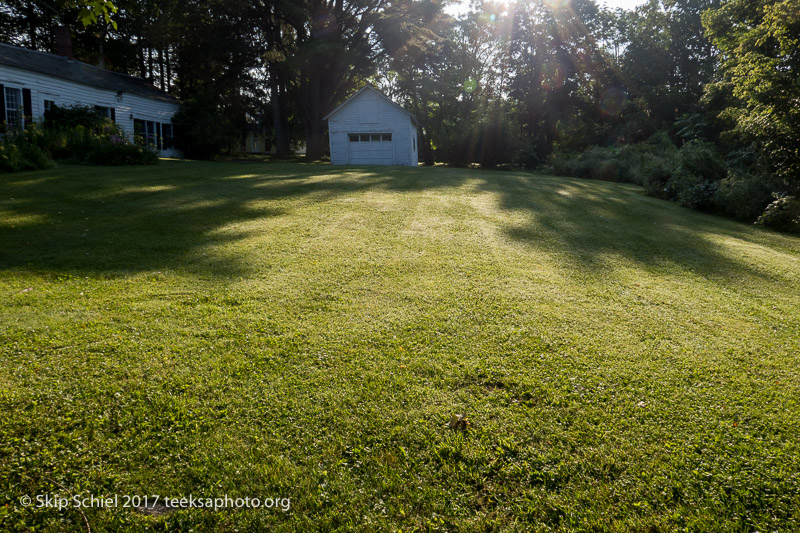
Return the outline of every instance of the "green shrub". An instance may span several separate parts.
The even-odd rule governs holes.
[[[142,165],[158,163],[158,154],[148,147],[131,142],[118,125],[87,107],[76,106],[65,108],[54,106],[47,114],[45,122],[45,143],[53,158],[79,164],[106,165]]]
[[[587,168],[590,179],[618,182],[631,182],[631,175],[630,162],[623,157],[623,151],[615,147],[600,148],[602,147],[591,147],[585,153],[585,165]]]
[[[78,125],[67,129],[47,130],[47,141],[48,147],[54,159],[68,161],[76,163],[83,163],[86,156],[93,148],[98,141],[98,135],[81,125]]]
[[[670,200],[674,198],[675,194],[674,190],[670,188],[670,183],[675,173],[675,168],[674,163],[667,158],[654,154],[647,153],[643,155],[638,165],[634,170],[635,182],[640,184],[644,187],[646,194],[655,197]]]
[[[719,205],[718,198],[719,182],[727,176],[727,168],[721,157],[710,144],[698,141],[692,141],[683,145],[677,152],[677,159],[672,175],[665,184],[665,197],[672,199],[684,206],[696,209],[711,211],[718,210]]]
[[[551,155],[550,160],[550,166],[553,173],[573,177],[611,181],[630,181],[630,172],[626,163],[620,156],[620,150],[615,147],[607,147],[593,146],[580,153],[572,153],[558,152]]]
[[[665,133],[657,133],[646,141],[631,145],[601,147],[593,145],[578,153],[554,153],[549,160],[550,168],[555,174],[601,180],[634,183],[645,187],[651,195],[671,199],[675,196],[667,187],[667,182],[675,173],[676,161],[678,157],[678,150]]]
[[[677,155],[677,148],[664,132],[659,132],[643,142],[625,147],[623,152],[628,162],[630,169],[631,182],[642,185],[649,195],[669,199],[673,196],[667,185],[675,172],[675,162]]]
[[[536,161],[535,151],[522,140],[517,133],[518,127],[508,114],[501,110],[496,110],[488,119],[474,123],[466,120],[440,125],[437,134],[436,159],[452,166],[462,167],[477,164],[485,168],[496,168],[502,165],[519,165],[527,167],[534,166]]]
[[[52,105],[52,107],[46,112],[44,126],[48,130],[70,130],[79,126],[93,131],[97,131],[101,129],[110,122],[105,116],[100,114],[93,108],[86,106],[75,105],[71,106],[63,106]]]
[[[674,192],[674,200],[683,206],[695,209],[709,211],[716,209],[718,197],[717,193],[718,189],[718,181],[712,181],[681,167],[669,180],[667,184],[667,189]]]
[[[781,190],[781,185],[778,179],[773,175],[755,170],[747,172],[736,169],[729,171],[728,176],[719,182],[718,193],[718,206],[724,213],[733,218],[751,222],[755,220],[763,213],[765,209],[773,200],[773,191]]]
[[[580,153],[562,152],[554,152],[549,158],[548,163],[549,171],[556,175],[563,176],[586,178],[588,177],[583,160]]]
[[[783,194],[773,194],[774,201],[769,204],[761,215],[754,224],[762,226],[784,231],[800,232],[800,200],[796,197]]]
[[[147,147],[121,142],[109,142],[96,145],[87,155],[85,161],[90,164],[97,165],[113,165],[117,166],[126,165],[153,165],[159,162],[157,153]]]
[[[0,143],[0,171],[11,172],[49,168],[53,163],[45,147],[45,139],[43,133],[36,125],[32,124],[22,131],[16,130],[9,131],[4,134]]]
[[[683,145],[678,151],[680,165],[683,171],[697,177],[700,181],[715,182],[725,178],[727,174],[727,168],[723,160],[712,145],[708,143],[697,141],[692,141]]]
[[[24,167],[21,153],[18,146],[10,142],[3,142],[0,146],[0,169],[4,172],[14,172],[24,170]]]
[[[212,159],[222,152],[238,144],[240,133],[221,104],[219,98],[205,90],[201,90],[194,97],[183,101],[179,110],[172,118],[175,130],[176,147],[183,151],[186,157],[194,159]]]

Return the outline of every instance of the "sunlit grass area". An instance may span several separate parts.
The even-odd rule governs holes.
[[[633,186],[509,172],[448,169],[343,168],[321,165],[168,161],[156,167],[126,168],[70,167],[0,176],[0,499],[0,529],[12,531],[222,530],[655,531],[790,531],[800,529],[800,239],[709,216],[644,196]],[[159,495],[154,508],[37,508],[35,497],[39,495]],[[163,497],[290,498],[289,509],[174,509],[163,506]],[[465,414],[471,424],[465,430],[445,428],[452,414]],[[27,494],[35,499],[29,508],[19,502]]]

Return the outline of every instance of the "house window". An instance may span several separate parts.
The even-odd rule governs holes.
[[[22,117],[22,98],[20,89],[5,87],[5,117],[6,123],[9,128],[15,128],[23,126]]]
[[[134,119],[134,135],[137,140],[143,144],[147,145],[146,128],[146,121],[139,119]]]
[[[55,102],[51,100],[44,100],[43,103],[44,113],[46,114],[50,111],[55,107]]]
[[[384,142],[391,142],[392,138],[392,134],[390,133],[383,133],[385,134],[381,134],[382,138],[381,140]]]
[[[413,136],[412,139],[413,146],[413,150],[416,151],[416,136]]]
[[[349,134],[349,141],[352,142],[359,142],[359,136],[356,134]]]
[[[95,105],[94,108],[95,112],[104,117],[115,123],[115,108],[111,107]]]
[[[147,121],[139,119],[134,119],[134,134],[139,140],[143,144],[155,149],[161,149],[161,124],[153,121]]]
[[[174,142],[173,129],[172,124],[162,124],[162,148],[165,150],[174,148]]]

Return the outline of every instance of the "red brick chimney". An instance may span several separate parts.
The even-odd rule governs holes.
[[[65,56],[69,58],[73,57],[73,51],[70,31],[68,27],[63,25],[55,28],[54,32],[56,53],[61,56]]]

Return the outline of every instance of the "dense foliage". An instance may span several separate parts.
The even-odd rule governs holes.
[[[64,107],[53,106],[47,113],[43,127],[32,124],[21,130],[12,129],[4,133],[0,147],[0,170],[8,172],[46,168],[53,165],[53,160],[62,160],[70,163],[100,165],[145,165],[158,163],[158,155],[154,150],[137,142],[130,140],[118,125],[101,115],[91,108],[82,106]]]
[[[157,153],[150,148],[127,138],[126,134],[117,124],[97,113],[91,108],[82,106],[66,107],[55,106],[46,114],[45,125],[45,135],[46,147],[54,158],[75,163],[102,165],[137,165],[156,164],[158,160]]]
[[[23,131],[10,131],[5,133],[0,140],[0,172],[11,172],[49,168],[52,164],[52,160],[44,147],[45,143],[42,131],[34,125]]]
[[[800,192],[800,79],[797,74],[800,69],[800,0],[763,0],[756,2],[741,0],[730,0],[718,8],[704,13],[704,20],[710,36],[722,54],[721,80],[713,85],[711,89],[731,94],[722,115],[734,121],[734,131],[743,141],[752,143],[763,157],[763,163],[785,180],[786,187],[794,192]]]
[[[186,102],[177,120],[183,149],[195,158],[234,149],[249,127],[267,131],[278,155],[288,154],[292,145],[305,142],[308,158],[321,158],[327,149],[324,115],[364,82],[372,82],[411,110],[418,117],[421,159],[427,164],[539,167],[566,154],[576,154],[572,174],[630,180],[650,168],[661,173],[648,177],[649,182],[665,181],[662,189],[648,187],[654,194],[753,221],[777,198],[796,196],[800,187],[800,86],[797,82],[800,0],[651,0],[632,11],[600,7],[595,0],[493,2],[486,0],[471,3],[472,11],[454,17],[436,0],[314,0],[255,3],[238,0],[151,1],[119,0],[111,20],[102,15],[82,26],[78,1],[49,2],[11,0],[0,14],[0,38],[39,50],[54,51],[54,28],[61,24],[72,25],[77,58],[145,78]],[[602,154],[646,152],[655,134],[664,136],[691,161],[660,163],[661,153],[641,153],[642,166],[615,169],[616,154],[600,167],[583,168]]]

